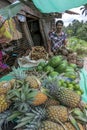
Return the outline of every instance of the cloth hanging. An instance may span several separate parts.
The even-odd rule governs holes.
[[[10,18],[9,20],[6,20],[0,29],[0,43],[8,43],[13,40],[17,40],[21,38],[22,38],[22,36],[21,32],[19,32],[16,28],[16,23],[15,23],[14,19]]]

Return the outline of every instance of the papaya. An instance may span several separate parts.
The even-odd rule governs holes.
[[[39,65],[36,67],[37,72],[38,71],[43,71],[43,67]]]
[[[75,72],[74,68],[66,66],[68,67],[66,68],[65,72]]]
[[[55,67],[55,71],[60,72],[58,73],[62,73],[65,72],[67,65],[67,61],[65,60],[61,63],[63,64],[60,64],[56,69]]]
[[[61,64],[63,58],[61,57],[63,56],[54,56],[48,61],[48,65],[49,65],[54,68],[58,66],[60,64]]]
[[[40,66],[45,67],[46,66],[46,62],[41,62],[37,65]]]
[[[48,67],[47,65],[44,69],[45,72],[49,72],[49,73],[53,71],[54,69],[54,68],[48,65]]]
[[[55,71],[53,71],[49,73],[49,76],[54,77],[59,75],[59,73]]]
[[[77,77],[76,73],[74,72],[68,72],[64,74],[66,75],[65,76],[72,79],[76,79]]]
[[[74,69],[78,68],[77,67],[77,65],[73,63],[71,63],[68,65]]]

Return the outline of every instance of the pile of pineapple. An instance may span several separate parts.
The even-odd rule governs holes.
[[[1,83],[0,81],[0,113],[4,111],[8,108],[9,108],[10,102],[6,100],[6,96],[7,92],[11,89],[11,84],[10,83],[6,81],[2,81]]]
[[[23,71],[18,70],[14,69],[14,80],[12,80],[9,82],[11,86],[9,90],[7,89],[9,91],[6,91],[6,100],[10,102],[10,108],[8,109],[9,115],[10,116],[5,117],[5,119],[7,122],[11,121],[15,121],[17,125],[15,127],[16,130],[20,130],[18,129],[25,130],[86,130],[87,118],[85,106],[87,106],[81,100],[81,96],[74,92],[74,91],[67,88],[61,87],[57,85],[55,80],[49,80],[47,77],[43,80],[38,78],[34,75],[28,75]],[[2,112],[8,108],[8,107],[2,111],[0,112]]]

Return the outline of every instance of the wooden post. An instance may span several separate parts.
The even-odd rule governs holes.
[[[39,21],[40,29],[44,43],[44,45],[47,51],[48,46],[48,42],[49,38],[48,34],[52,27],[52,25],[50,19],[40,19]]]
[[[22,28],[25,34],[25,36],[29,44],[30,48],[34,45],[31,35],[30,31],[28,27],[27,22],[23,22],[21,23],[22,27]]]

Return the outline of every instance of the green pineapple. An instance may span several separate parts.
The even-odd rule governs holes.
[[[61,87],[60,87],[55,83],[57,82],[50,81],[46,81],[45,83],[45,87],[49,90],[49,94],[55,98],[63,105],[73,108],[79,106],[81,98],[78,94],[71,90],[67,88]]]

